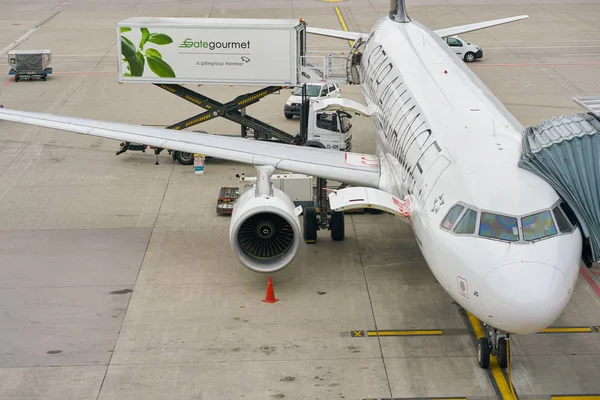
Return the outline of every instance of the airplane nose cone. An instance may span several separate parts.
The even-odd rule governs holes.
[[[514,333],[534,333],[548,326],[559,316],[570,296],[569,286],[562,272],[551,265],[535,262],[519,262],[504,265],[490,272],[484,279],[483,301],[489,312],[490,325]]]

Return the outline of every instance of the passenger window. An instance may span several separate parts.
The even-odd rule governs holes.
[[[321,96],[324,96],[328,94],[328,92],[329,92],[327,87],[325,85],[322,90],[322,92]]]
[[[496,214],[487,212],[481,212],[481,219],[479,231],[480,236],[493,238],[510,241],[518,241],[519,237],[518,226],[516,218]]]
[[[570,223],[568,219],[563,212],[559,206],[557,206],[553,209],[553,213],[557,223],[559,231],[565,233],[571,232],[573,230],[573,226]]]
[[[460,221],[454,230],[455,233],[462,234],[471,234],[475,233],[476,224],[477,220],[477,212],[471,209],[468,209],[461,219]]]
[[[450,209],[442,223],[442,227],[446,229],[450,230],[465,207],[457,204]]]
[[[550,211],[543,211],[543,212],[522,218],[521,219],[524,240],[535,240],[550,236],[557,234],[557,230],[554,224]]]

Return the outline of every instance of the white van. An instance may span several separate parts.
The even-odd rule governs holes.
[[[476,59],[483,58],[483,52],[481,48],[476,44],[467,42],[458,36],[451,36],[446,38],[445,39],[446,43],[450,46],[453,51],[466,62],[472,62]]]
[[[337,84],[333,83],[321,83],[306,83],[306,96],[311,99],[339,98],[340,96],[341,90]],[[294,115],[299,116],[300,114],[300,109],[302,98],[302,85],[298,85],[294,89],[291,96],[288,98],[284,107],[284,114],[287,119],[291,119]]]

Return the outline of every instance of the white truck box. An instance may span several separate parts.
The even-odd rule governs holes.
[[[117,47],[119,82],[173,83],[292,86],[298,84],[298,71],[306,45],[306,25],[304,21],[295,19],[246,19],[133,17],[117,23]]]
[[[283,173],[281,174],[273,174],[271,178],[274,187],[281,190],[289,196],[293,202],[313,202],[313,177],[301,174]],[[239,196],[243,195],[246,191],[251,189],[256,182],[256,177],[245,177],[239,179]]]

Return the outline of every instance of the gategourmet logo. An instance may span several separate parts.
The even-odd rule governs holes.
[[[220,49],[250,49],[250,41],[244,42],[234,42],[212,41],[195,41],[190,38],[186,38],[179,46],[179,48],[202,48],[211,50]]]

